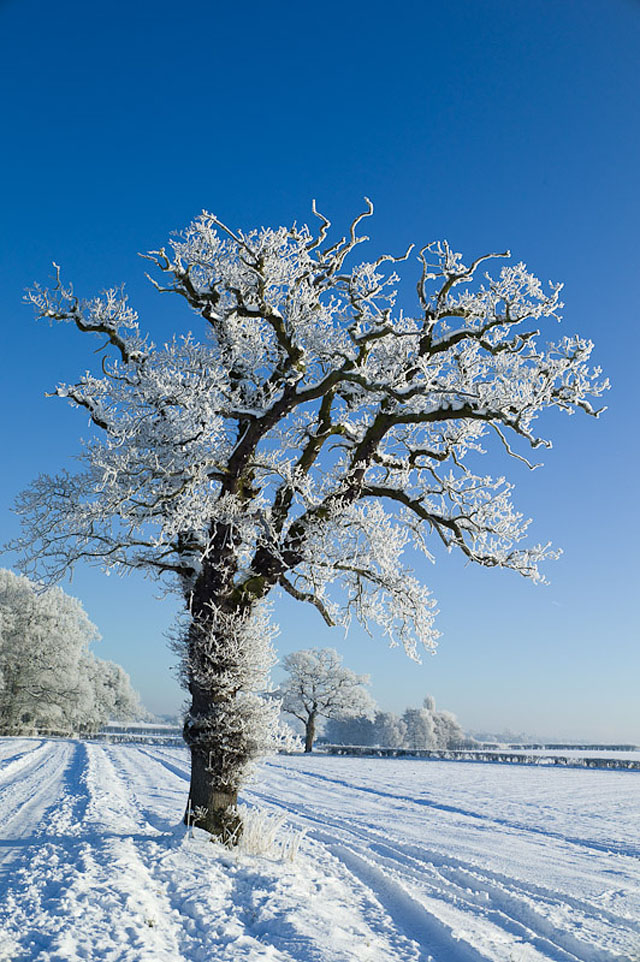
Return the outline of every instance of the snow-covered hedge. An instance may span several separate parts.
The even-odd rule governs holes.
[[[346,755],[402,758],[400,757],[477,762],[489,762],[505,764],[517,764],[596,768],[601,769],[634,770],[640,771],[640,757],[636,759],[608,757],[598,757],[526,754],[521,752],[458,750],[422,750],[334,745],[322,745],[322,751],[335,755]]]

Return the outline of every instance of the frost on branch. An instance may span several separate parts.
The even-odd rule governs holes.
[[[483,566],[508,568],[536,581],[550,547],[525,543],[527,522],[513,506],[511,484],[476,469],[480,458],[494,447],[534,468],[536,451],[551,444],[537,429],[537,419],[547,408],[598,415],[593,403],[609,385],[589,363],[592,343],[572,334],[544,343],[542,325],[560,319],[560,285],[544,285],[521,264],[503,263],[508,254],[489,254],[467,262],[444,241],[426,246],[417,255],[417,301],[399,305],[398,272],[411,269],[410,253],[355,262],[354,251],[365,239],[359,225],[373,210],[369,203],[341,238],[330,238],[330,223],[312,207],[320,226],[234,231],[205,211],[166,247],[145,255],[153,270],[152,284],[191,312],[195,331],[157,346],[145,337],[121,289],[82,301],[57,273],[53,290],[34,289],[26,296],[41,317],[67,323],[99,338],[100,367],[55,390],[89,417],[90,428],[79,473],[39,477],[17,502],[25,533],[18,543],[26,568],[54,581],[82,559],[124,572],[138,569],[168,581],[181,591],[191,622],[185,672],[194,703],[186,731],[193,746],[219,742],[252,700],[243,681],[212,694],[218,681],[244,671],[234,638],[260,602],[276,587],[315,607],[328,624],[347,624],[354,616],[414,655],[436,643],[435,602],[407,562],[408,548],[417,548],[429,560],[436,541]],[[502,263],[492,274],[487,269],[497,257]],[[203,794],[193,804],[210,807]],[[235,654],[225,662],[226,643]]]

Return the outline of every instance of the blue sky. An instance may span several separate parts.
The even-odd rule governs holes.
[[[640,742],[638,592],[637,288],[640,148],[638,61],[640,4],[634,0],[497,0],[387,4],[373,0],[319,5],[193,2],[181,8],[164,1],[95,5],[66,0],[50,5],[28,0],[0,0],[0,66],[5,94],[2,113],[0,274],[2,425],[5,468],[0,479],[1,541],[17,532],[11,501],[35,474],[68,464],[87,428],[83,416],[43,394],[61,380],[73,380],[93,362],[86,339],[36,322],[20,300],[25,286],[48,277],[55,259],[82,294],[124,281],[146,327],[156,335],[186,321],[179,307],[149,290],[137,252],[159,246],[204,208],[241,227],[307,220],[312,196],[340,229],[369,195],[377,207],[369,232],[378,248],[397,251],[443,237],[468,256],[507,247],[541,277],[565,281],[564,331],[582,333],[596,341],[595,358],[614,382],[602,419],[549,417],[545,427],[555,446],[533,475],[515,462],[510,469],[520,509],[535,518],[532,537],[562,546],[563,558],[546,569],[552,586],[538,588],[510,573],[472,569],[451,555],[423,572],[440,603],[441,649],[420,666],[357,631],[346,640],[325,628],[319,616],[287,601],[277,605],[280,653],[311,646],[336,646],[353,669],[371,672],[374,694],[383,707],[399,711],[431,692],[468,727]],[[152,710],[170,710],[182,703],[163,635],[173,618],[174,601],[158,599],[153,583],[79,570],[67,590],[79,596],[104,635],[98,654],[122,662]]]

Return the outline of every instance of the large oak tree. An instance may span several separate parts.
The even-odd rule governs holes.
[[[172,578],[183,595],[188,621],[184,641],[185,672],[192,701],[184,731],[192,755],[191,808],[196,823],[221,837],[238,837],[237,789],[248,761],[267,741],[275,706],[259,694],[270,657],[267,600],[274,587],[316,607],[329,626],[355,618],[373,624],[412,654],[435,643],[434,600],[402,559],[408,544],[428,554],[431,536],[480,565],[509,568],[535,580],[549,546],[520,546],[528,524],[512,506],[509,483],[476,471],[480,453],[492,438],[513,457],[524,458],[517,448],[549,445],[533,431],[536,418],[546,407],[597,414],[589,401],[607,386],[587,365],[592,344],[575,335],[542,344],[537,326],[560,311],[559,285],[546,288],[520,263],[500,267],[493,277],[483,273],[489,255],[467,263],[443,241],[419,250],[416,305],[397,306],[397,268],[411,253],[350,265],[362,219],[373,211],[370,202],[342,239],[329,240],[329,221],[320,214],[317,233],[304,226],[234,232],[206,211],[167,247],[150,253],[156,289],[179,298],[200,322],[197,333],[156,346],[140,330],[137,318],[120,288],[83,301],[59,277],[52,290],[34,289],[28,296],[40,316],[68,323],[103,340],[102,370],[55,391],[88,414],[93,426],[81,473],[39,477],[18,501],[26,525],[21,544],[26,567],[55,580],[80,560]]]

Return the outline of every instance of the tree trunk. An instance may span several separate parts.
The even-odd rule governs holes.
[[[231,846],[238,842],[242,829],[242,822],[237,810],[238,793],[234,790],[224,786],[220,777],[220,770],[216,771],[215,751],[207,752],[206,746],[195,745],[191,747],[191,777],[188,802],[184,817],[185,824],[201,828],[220,839],[225,844]]]
[[[185,823],[204,829],[230,847],[237,843],[242,833],[242,821],[237,809],[238,789],[250,761],[254,754],[252,723],[244,697],[248,692],[242,633],[238,626],[249,611],[229,604],[221,617],[219,606],[214,609],[202,603],[198,612],[193,612],[187,636],[187,671],[192,701],[184,726],[184,737],[191,753],[192,768],[189,796],[184,818]]]
[[[309,715],[305,728],[305,753],[311,753],[313,748],[313,744],[315,737],[315,731],[316,713],[314,712]]]
[[[255,678],[252,648],[251,619],[254,608],[271,586],[265,577],[257,575],[239,589],[234,580],[237,564],[235,541],[237,537],[231,526],[214,524],[210,533],[210,554],[193,588],[185,597],[191,618],[186,638],[185,667],[192,703],[184,724],[184,738],[191,752],[192,767],[189,799],[184,819],[186,823],[202,828],[228,845],[237,844],[242,831],[242,821],[237,808],[238,790],[250,762],[256,753],[257,734],[264,720],[250,697]]]
[[[236,691],[226,692],[226,697],[212,685],[209,691],[192,682],[192,705],[184,726],[184,736],[191,753],[191,777],[188,801],[184,817],[185,824],[204,829],[228,846],[236,844],[241,836],[242,824],[237,809],[239,781],[250,756],[245,733],[241,726],[237,727],[233,724],[237,709],[234,704]]]

